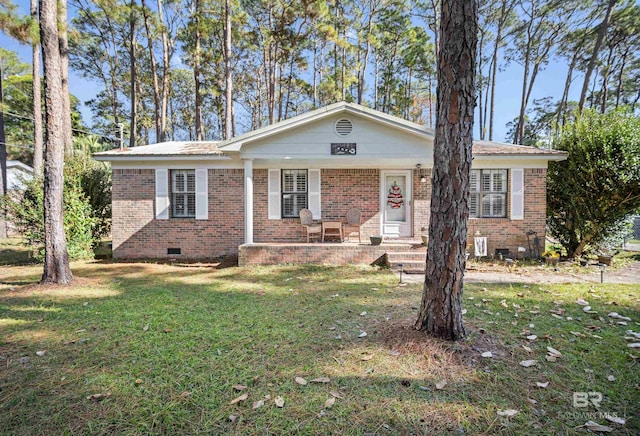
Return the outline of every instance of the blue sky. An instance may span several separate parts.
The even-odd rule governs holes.
[[[503,70],[498,72],[496,91],[496,101],[494,131],[494,141],[511,142],[505,136],[507,132],[506,124],[518,115],[520,106],[523,69],[520,65],[513,63]],[[549,65],[538,75],[529,104],[529,108],[535,99],[550,96],[557,100],[562,94],[567,71],[567,66],[563,60],[552,59]],[[82,103],[93,98],[99,89],[97,83],[90,81],[75,73],[71,63],[70,76],[70,90]],[[13,40],[0,33],[0,47],[10,50],[17,51],[21,60],[26,63],[31,63],[31,50],[29,46],[19,44]],[[576,75],[570,94],[570,100],[577,100],[578,98],[583,79],[581,75]],[[90,127],[92,115],[90,111],[83,103],[81,110],[84,122]],[[28,14],[28,5],[26,1],[18,0],[20,13]],[[474,137],[479,138],[478,129],[478,119],[476,113],[476,133]]]

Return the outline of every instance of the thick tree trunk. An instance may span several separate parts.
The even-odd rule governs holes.
[[[65,122],[62,108],[64,104],[59,39],[57,20],[58,14],[57,6],[67,0],[40,0],[40,30],[45,83],[46,150],[45,155],[44,178],[44,209],[45,251],[44,270],[41,283],[68,283],[74,280],[69,266],[69,259],[63,221],[63,179],[65,140]]]
[[[59,55],[61,64],[60,69],[62,88],[62,100],[63,122],[63,127],[64,149],[66,154],[72,154],[73,152],[71,112],[69,84],[69,54],[67,33],[67,0],[58,1],[58,31]]]
[[[39,41],[32,41],[32,92],[33,96],[32,105],[32,109],[34,121],[34,150],[33,165],[35,174],[41,175],[43,170],[43,137],[42,114],[42,102],[40,72],[40,46]],[[37,0],[30,0],[30,13],[33,20],[38,20],[38,4]]]
[[[471,154],[475,99],[475,62],[477,38],[477,3],[473,0],[443,0],[441,16],[441,45],[438,57],[437,112],[434,147],[434,159],[428,253],[422,302],[415,328],[434,336],[451,340],[462,339],[465,335],[462,317],[462,300],[466,245],[467,223],[469,212],[469,176],[472,158]]]
[[[606,34],[611,14],[614,7],[618,0],[609,0],[605,16],[600,26],[597,39],[586,71],[582,89],[578,106],[578,111],[581,112],[585,104],[587,92],[591,75],[595,67],[598,58],[599,52]]]
[[[166,26],[164,24],[164,9],[162,0],[158,0],[157,3],[159,23],[160,23],[162,45],[163,49],[163,66],[162,89],[161,101],[160,122],[160,134],[159,142],[164,142],[165,140],[167,129],[167,118],[169,94],[170,72],[170,67],[169,50]]]

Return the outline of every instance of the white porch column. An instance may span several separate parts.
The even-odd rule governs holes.
[[[253,244],[253,220],[254,216],[253,195],[253,159],[244,159],[244,203],[245,235],[245,244]]]

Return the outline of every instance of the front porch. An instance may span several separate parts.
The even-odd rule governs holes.
[[[386,240],[380,245],[372,245],[368,243],[349,242],[337,243],[257,243],[240,245],[238,249],[238,262],[239,266],[252,265],[270,265],[287,263],[298,264],[351,265],[355,264],[372,265],[388,265],[393,262],[393,258],[405,258],[409,257],[423,263],[426,250],[420,240]]]

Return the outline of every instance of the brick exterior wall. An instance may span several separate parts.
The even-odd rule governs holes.
[[[155,173],[153,169],[114,169],[113,174],[113,236],[114,258],[209,258],[238,253],[238,248],[244,241],[244,185],[242,169],[210,169],[208,173],[209,195],[209,220],[181,219],[155,220]],[[371,235],[379,234],[380,225],[380,171],[376,169],[322,169],[321,174],[321,202],[323,219],[345,221],[346,211],[353,206],[362,210],[362,231],[363,243]],[[496,248],[506,248],[516,254],[518,246],[527,247],[526,231],[535,230],[543,245],[545,232],[546,184],[546,169],[524,169],[525,204],[523,221],[510,221],[510,196],[507,195],[507,218],[495,219],[470,219],[468,230],[468,249],[473,254],[473,236],[477,231],[488,238],[488,254],[493,254]],[[255,169],[254,174],[254,239],[255,243],[280,242],[298,243],[306,241],[299,219],[268,220],[267,169]],[[415,239],[419,239],[423,228],[428,228],[431,188],[431,169],[413,170],[413,230]],[[303,255],[310,262],[326,263],[333,262],[360,263],[360,255],[345,249],[334,255],[327,255],[326,250],[316,248]],[[253,263],[268,259],[268,263],[278,263],[272,254],[265,254],[266,247],[249,253],[246,262]],[[167,255],[167,248],[181,248],[182,255]],[[290,261],[285,250],[278,250],[280,262]],[[426,177],[426,183],[419,182],[422,175]],[[376,253],[366,254],[367,260]]]
[[[362,212],[362,224],[361,231],[363,241],[368,239],[369,235],[376,235],[380,233],[379,189],[380,173],[378,169],[322,169],[321,174],[321,207],[322,219],[326,221],[333,220],[346,222],[346,211],[352,207],[359,208]],[[301,242],[306,241],[306,236],[298,218],[288,218],[277,220],[268,220],[268,187],[267,183],[268,171],[264,169],[254,170],[254,242]]]
[[[155,171],[151,169],[114,169],[112,194],[113,214],[112,232],[113,242],[113,254],[115,258],[163,258],[202,259],[237,253],[237,248],[244,240],[244,213],[243,196],[244,188],[243,169],[208,170],[209,203],[208,220],[199,220],[188,218],[161,220],[155,219]],[[181,248],[181,255],[167,255],[167,248]]]

